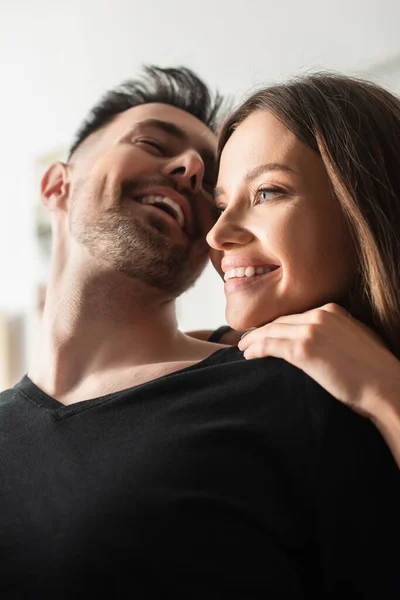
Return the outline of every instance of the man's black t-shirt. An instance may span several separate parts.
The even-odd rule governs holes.
[[[388,448],[372,424],[336,401],[304,373],[279,359],[244,360],[241,352],[235,347],[221,350],[196,365],[121,392],[65,406],[42,392],[26,376],[12,389],[0,394],[0,591],[3,598],[41,598],[54,593],[59,598],[79,598],[90,593],[99,595],[118,594],[127,586],[128,597],[215,598],[400,598],[400,474]]]

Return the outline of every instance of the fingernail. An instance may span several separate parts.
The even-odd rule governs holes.
[[[240,339],[242,340],[245,336],[256,329],[256,327],[254,327],[249,329],[243,333]]]

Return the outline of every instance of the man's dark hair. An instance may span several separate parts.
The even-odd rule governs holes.
[[[68,160],[86,138],[109,123],[116,115],[136,106],[149,103],[164,103],[174,106],[187,112],[197,118],[215,132],[221,119],[220,114],[224,100],[223,96],[217,91],[213,97],[208,87],[193,71],[186,67],[170,68],[163,68],[151,65],[143,68],[144,73],[141,78],[128,80],[112,90],[108,91],[92,109],[75,136],[75,140],[70,148]]]

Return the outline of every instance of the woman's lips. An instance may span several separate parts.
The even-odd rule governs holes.
[[[268,283],[274,281],[281,276],[279,265],[274,268],[259,274],[255,274],[251,276],[234,277],[228,278],[225,282],[224,287],[225,293],[230,293],[243,290],[249,289],[254,286],[261,285],[268,285]]]

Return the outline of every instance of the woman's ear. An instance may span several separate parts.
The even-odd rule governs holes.
[[[68,179],[68,166],[61,162],[56,162],[49,167],[43,177],[41,183],[41,190],[42,202],[50,211],[59,210],[65,210],[69,192],[70,185]]]

